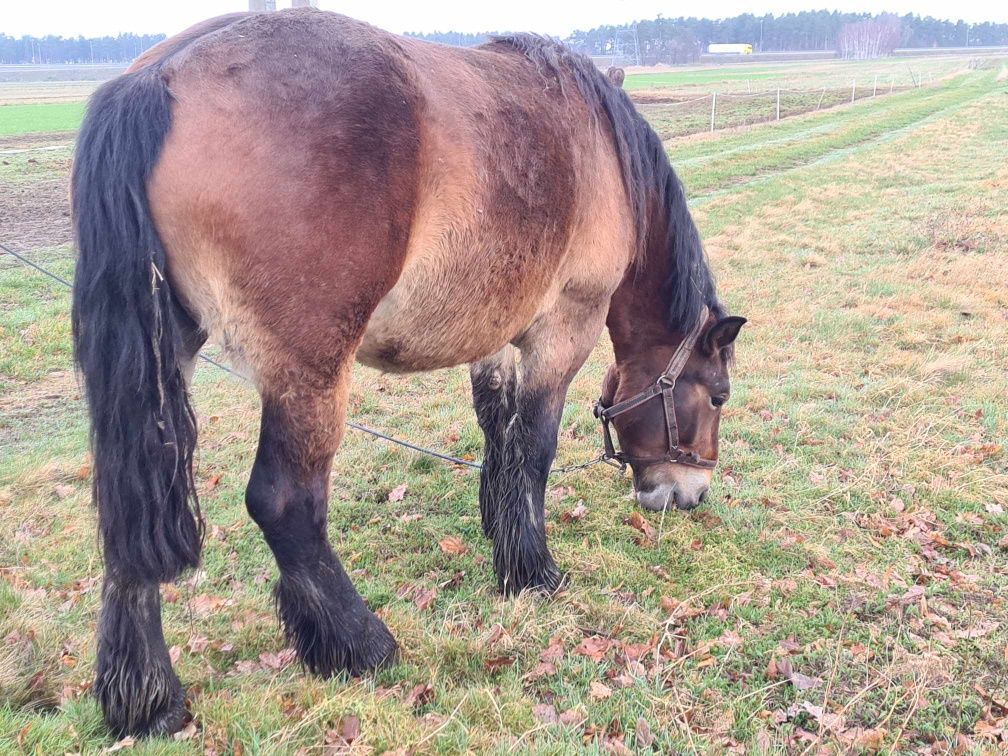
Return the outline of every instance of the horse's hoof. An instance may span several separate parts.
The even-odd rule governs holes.
[[[371,614],[369,619],[361,652],[352,656],[350,674],[354,676],[359,676],[383,668],[391,666],[398,660],[398,645],[391,633],[382,621],[376,616]]]
[[[186,707],[183,690],[180,686],[171,692],[167,698],[162,698],[158,708],[148,711],[143,707],[138,707],[138,702],[156,694],[152,691],[134,693],[130,700],[115,700],[108,696],[99,696],[106,727],[119,738],[127,737],[168,736],[180,731],[191,721],[192,716]]]
[[[565,576],[550,559],[547,563],[540,566],[536,569],[525,572],[518,570],[507,571],[498,578],[499,589],[502,594],[509,597],[514,596],[525,590],[536,592],[549,596],[553,595],[560,591],[566,581]]]

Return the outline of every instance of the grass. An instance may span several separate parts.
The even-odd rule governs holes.
[[[84,116],[84,102],[71,102],[13,104],[0,105],[0,136],[53,132],[77,131]]]
[[[359,719],[357,746],[439,753],[645,749],[644,720],[658,752],[993,751],[1008,692],[1005,530],[1008,525],[1008,343],[1004,338],[1008,306],[1002,273],[1008,265],[1008,93],[990,72],[977,72],[942,85],[741,131],[671,140],[666,144],[688,188],[726,302],[751,320],[740,340],[733,392],[722,426],[722,460],[709,503],[695,513],[645,516],[658,533],[649,545],[625,521],[634,511],[627,482],[603,467],[551,481],[547,518],[553,555],[570,576],[570,588],[558,598],[504,600],[495,593],[487,543],[479,532],[476,476],[349,433],[334,465],[328,534],[365,598],[387,621],[403,648],[401,664],[363,680],[316,681],[276,656],[283,648],[268,593],[276,568],[241,503],[257,435],[257,401],[250,389],[203,365],[193,389],[201,428],[199,478],[211,527],[203,571],[165,589],[165,631],[200,728],[189,740],[141,742],[138,753],[316,752]],[[94,751],[111,744],[89,695],[100,570],[89,498],[86,422],[70,363],[66,291],[0,257],[0,659],[0,752]],[[464,369],[400,378],[358,369],[350,407],[353,418],[459,455],[481,453]],[[589,409],[611,354],[602,343],[574,383],[562,424],[559,464],[593,456],[600,441]],[[24,250],[66,276],[73,266],[69,247]],[[0,167],[3,183],[29,180],[24,161]],[[466,553],[445,553],[437,543],[447,535],[462,539]],[[549,646],[562,648],[553,673],[539,664]],[[411,599],[418,589],[438,592],[424,611]],[[588,510],[581,521],[560,518],[581,500]],[[403,500],[388,501],[391,489],[408,484]]]
[[[891,80],[897,88],[915,85],[922,76],[925,83],[965,71],[975,55],[955,55],[915,58],[895,58],[854,61],[835,60],[782,62],[712,66],[679,67],[674,70],[648,73],[633,73],[626,75],[624,87],[631,91],[695,93],[699,90],[737,93],[753,91],[768,91],[778,87],[795,89],[850,88],[853,79],[862,87],[872,87],[877,76],[879,86],[888,88]]]

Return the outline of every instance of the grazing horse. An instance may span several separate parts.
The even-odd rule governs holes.
[[[94,689],[109,727],[119,734],[167,733],[185,724],[184,693],[171,665],[161,627],[159,586],[198,564],[204,530],[192,473],[197,428],[186,386],[199,348],[210,338],[257,387],[262,404],[259,444],[246,493],[247,509],[263,533],[280,569],[274,595],[283,627],[305,668],[318,675],[361,674],[395,658],[396,642],[358,594],[329,543],[326,526],[330,465],[342,437],[353,361],[396,373],[470,364],[474,404],[486,447],[478,498],[500,591],[556,590],[561,576],[546,546],[544,492],[567,388],[607,324],[615,354],[598,404],[613,455],[631,464],[637,498],[646,508],[693,507],[705,495],[717,456],[720,407],[728,396],[731,346],[744,319],[725,314],[682,191],[660,141],[627,99],[590,61],[547,39],[528,35],[499,38],[477,49],[456,49],[398,37],[336,14],[302,9],[269,14],[236,14],[208,21],[154,47],[93,96],[77,144],[71,187],[78,259],[72,318],[76,357],[90,410],[94,484],[105,570]],[[611,422],[622,452],[607,433]]]
[[[616,87],[622,87],[625,79],[625,72],[623,68],[612,66],[606,70],[606,75]]]

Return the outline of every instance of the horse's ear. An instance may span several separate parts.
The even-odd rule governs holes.
[[[704,339],[704,350],[707,354],[711,354],[732,344],[736,339],[742,326],[747,322],[746,318],[738,316],[728,316],[720,320],[709,329]]]

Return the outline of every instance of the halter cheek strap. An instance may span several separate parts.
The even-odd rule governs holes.
[[[601,398],[595,403],[594,414],[602,423],[604,448],[603,459],[614,460],[624,466],[628,463],[672,462],[712,470],[717,464],[716,460],[701,457],[695,452],[684,449],[680,443],[674,400],[674,389],[676,382],[694,349],[708,317],[709,309],[704,307],[697,322],[676,349],[665,370],[652,385],[628,399],[610,406],[603,405]],[[612,419],[642,405],[656,397],[661,397],[667,433],[667,453],[659,457],[635,457],[616,449],[610,427]]]

